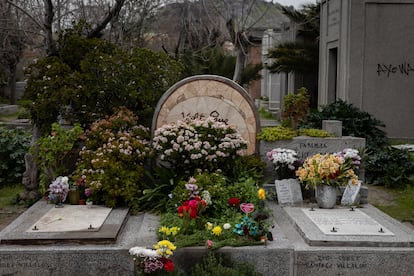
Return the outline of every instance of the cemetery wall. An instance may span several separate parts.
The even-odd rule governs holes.
[[[321,25],[319,87],[319,105],[325,105],[338,99],[342,99],[369,113],[386,124],[386,132],[390,138],[414,138],[414,132],[414,110],[413,106],[414,98],[413,88],[414,84],[414,37],[412,33],[414,23],[411,19],[414,13],[414,0],[397,0],[393,1],[381,0],[323,0],[321,4]]]

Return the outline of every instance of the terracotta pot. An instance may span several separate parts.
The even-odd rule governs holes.
[[[86,200],[84,199],[80,199],[79,201],[79,205],[86,205]]]

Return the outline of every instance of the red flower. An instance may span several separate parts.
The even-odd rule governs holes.
[[[163,267],[165,271],[170,272],[174,270],[174,263],[170,260],[168,260],[164,265],[164,267]]]
[[[229,198],[228,201],[229,206],[234,207],[235,207],[239,206],[240,202],[240,199],[236,197],[231,197],[233,198]]]

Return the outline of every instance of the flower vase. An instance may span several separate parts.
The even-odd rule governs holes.
[[[317,186],[315,190],[315,195],[317,203],[320,209],[321,208],[327,209],[331,209],[336,205],[337,193],[337,187],[335,186],[331,186],[322,184],[322,185]]]
[[[64,206],[62,200],[62,195],[57,195],[56,200],[57,201],[55,205],[55,208],[63,208]]]
[[[88,201],[86,202],[87,208],[92,208],[93,204],[93,201]]]

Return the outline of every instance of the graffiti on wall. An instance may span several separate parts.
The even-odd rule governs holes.
[[[392,64],[378,63],[377,66],[377,72],[378,76],[383,76],[390,77],[390,76],[399,74],[400,75],[404,75],[409,76],[411,72],[414,72],[414,66],[407,62],[406,62],[396,65]]]

